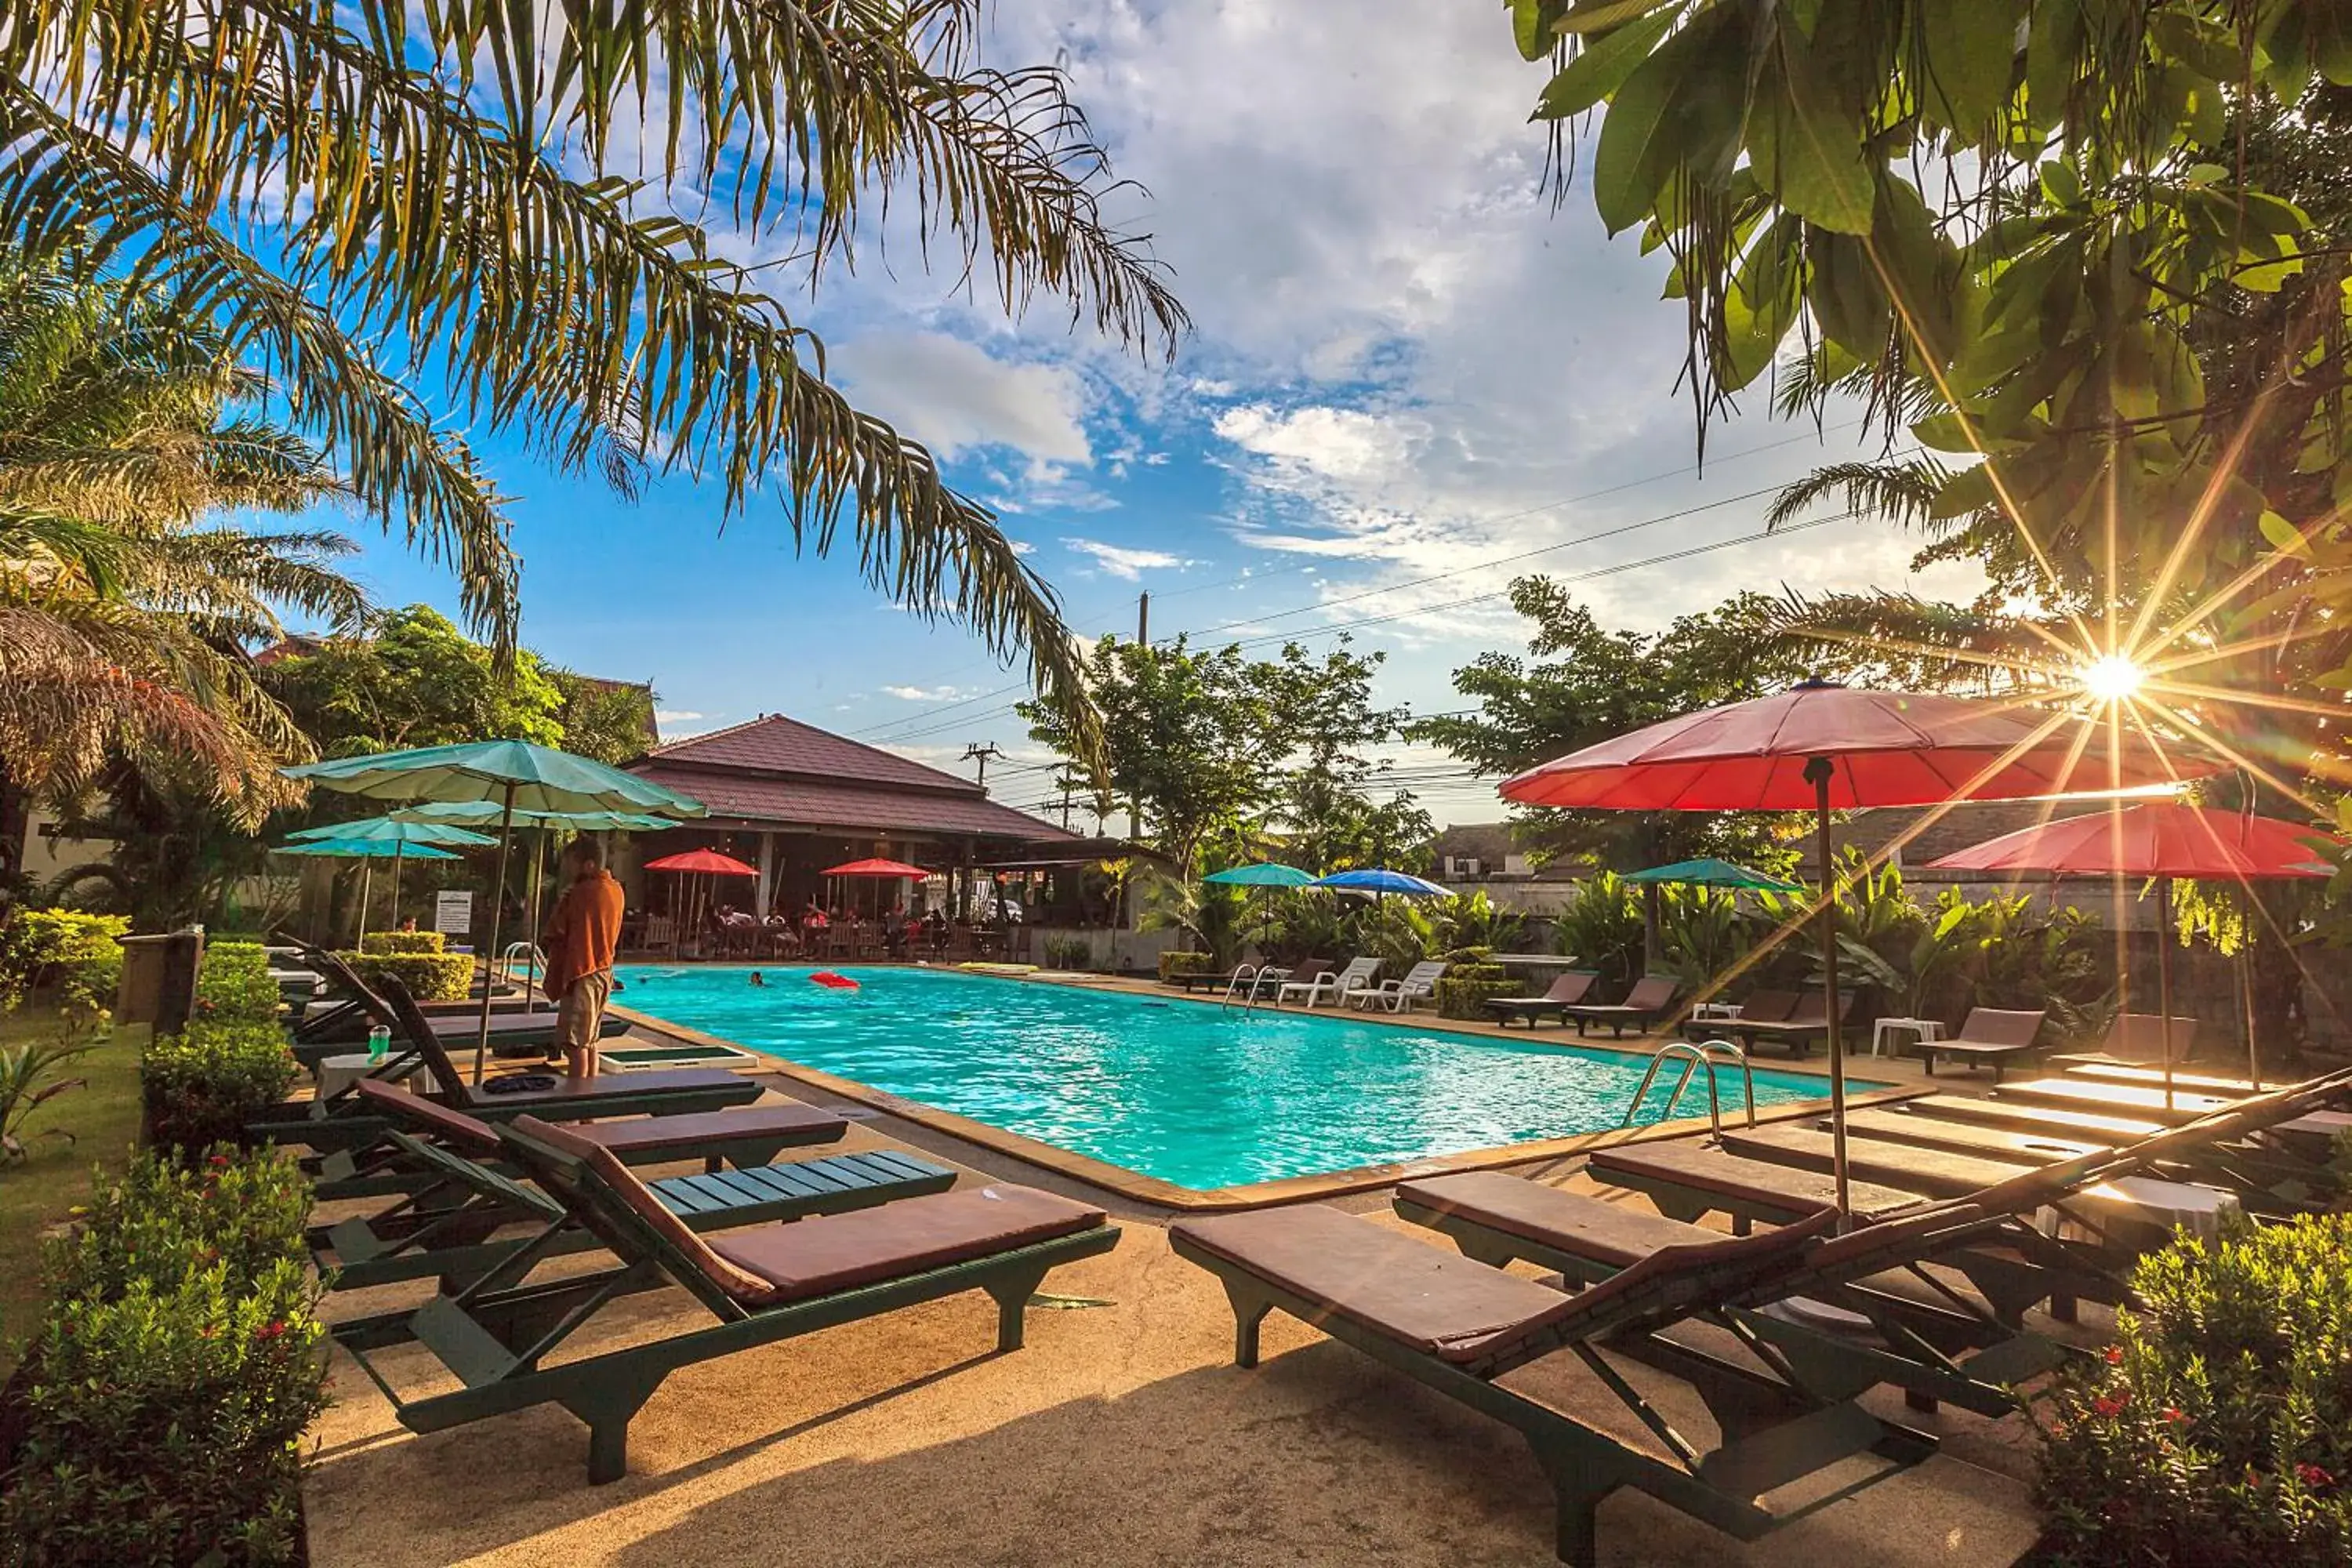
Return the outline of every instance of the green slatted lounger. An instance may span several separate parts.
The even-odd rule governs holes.
[[[1702,1453],[1630,1384],[1608,1354],[1616,1338],[1678,1319],[1708,1302],[1787,1275],[1835,1218],[1826,1210],[1773,1234],[1667,1246],[1573,1296],[1419,1241],[1371,1220],[1314,1204],[1178,1221],[1169,1228],[1172,1250],[1221,1279],[1235,1313],[1235,1364],[1255,1366],[1261,1321],[1277,1309],[1468,1407],[1510,1425],[1525,1437],[1555,1491],[1557,1553],[1571,1565],[1594,1563],[1597,1506],[1618,1488],[1633,1487],[1741,1541],[1760,1538],[1790,1517],[1771,1507],[1770,1494],[1832,1465],[1867,1454],[1885,1462],[1870,1480],[1918,1462],[1936,1449],[1933,1437],[1874,1415],[1850,1400],[1824,1401],[1785,1381],[1702,1353],[1673,1367],[1707,1404],[1727,1433],[1722,1446]],[[1563,1352],[1577,1358],[1648,1434],[1648,1440],[1621,1439],[1500,1381],[1511,1370]]]
[[[763,1089],[757,1080],[719,1068],[670,1069],[577,1079],[557,1073],[553,1088],[503,1094],[472,1087],[441,1042],[416,1012],[413,996],[397,980],[387,978],[381,991],[403,1026],[405,1040],[376,1075],[357,1081],[395,1081],[420,1061],[434,1085],[435,1098],[484,1121],[499,1121],[527,1114],[558,1121],[596,1117],[703,1112],[747,1104],[760,1097]],[[354,1087],[330,1101],[291,1102],[248,1129],[255,1135],[282,1142],[304,1143],[323,1152],[362,1145],[381,1136],[388,1124],[361,1106]]]
[[[352,1054],[354,1047],[364,1047],[371,1026],[381,1023],[397,1037],[406,1031],[384,988],[368,985],[341,958],[323,950],[307,949],[319,972],[345,993],[346,1000],[333,1010],[292,1026],[292,1052],[306,1068],[327,1058]],[[551,1006],[536,1011],[493,1012],[490,1031],[491,1047],[552,1047],[556,1017]],[[462,1047],[477,1039],[479,1030],[478,1002],[469,1011],[433,1014],[411,999],[421,1025],[448,1045]],[[605,1038],[625,1032],[627,1020],[607,1014],[600,1030]]]
[[[1006,1185],[968,1188],[791,1222],[699,1235],[611,1152],[567,1128],[524,1116],[500,1129],[510,1159],[620,1261],[616,1268],[521,1284],[532,1259],[520,1254],[455,1293],[438,1296],[420,1308],[344,1321],[332,1331],[415,1432],[433,1432],[547,1403],[563,1405],[589,1427],[588,1480],[609,1483],[625,1474],[629,1421],[673,1370],[970,1290],[984,1290],[997,1305],[999,1351],[1021,1348],[1025,1304],[1053,1268],[1110,1251],[1119,1236],[1100,1210],[1034,1189]],[[619,1297],[668,1284],[686,1289],[715,1321],[649,1342],[601,1351],[575,1346],[575,1337]],[[409,1343],[427,1349],[463,1386],[404,1398],[376,1363],[375,1352]]]
[[[311,1228],[308,1237],[314,1261],[333,1289],[363,1289],[404,1279],[439,1278],[445,1291],[457,1292],[521,1251],[541,1258],[583,1251],[598,1244],[562,1204],[521,1184],[489,1163],[502,1148],[495,1128],[435,1106],[445,1136],[436,1143],[405,1131],[388,1134],[388,1141],[430,1177],[429,1185],[374,1214]],[[911,1196],[947,1191],[956,1180],[953,1170],[908,1153],[884,1150],[804,1161],[746,1165],[654,1180],[645,1184],[665,1207],[697,1232],[854,1210]],[[647,1123],[581,1124],[573,1131],[625,1159],[606,1133]],[[756,1109],[718,1116],[758,1117]]]

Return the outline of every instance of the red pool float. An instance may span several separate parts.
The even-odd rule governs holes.
[[[853,978],[830,971],[821,971],[812,973],[809,977],[812,983],[830,988],[854,991],[860,988],[859,983]]]

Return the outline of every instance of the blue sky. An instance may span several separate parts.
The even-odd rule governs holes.
[[[1525,119],[1544,73],[1517,60],[1499,9],[1370,0],[1341,8],[1253,0],[1032,0],[995,10],[992,50],[1007,62],[1064,59],[1118,173],[1149,188],[1121,210],[1149,231],[1197,326],[1172,363],[1146,363],[1079,332],[1049,303],[1018,321],[923,273],[904,247],[797,304],[854,399],[938,451],[952,481],[996,507],[1085,633],[1133,632],[1137,594],[1150,591],[1154,636],[1235,626],[1212,641],[1294,634],[1318,649],[1342,628],[1389,657],[1380,696],[1430,712],[1455,708],[1447,675],[1483,648],[1521,646],[1500,589],[1524,571],[1575,576],[1605,622],[1649,628],[1746,587],[1893,587],[1958,596],[1977,586],[1965,570],[1910,576],[1910,543],[1882,526],[1841,522],[1754,543],[1769,488],[1852,450],[1851,415],[1833,412],[1827,438],[1752,414],[1710,435],[1705,476],[1695,473],[1692,410],[1677,395],[1682,310],[1657,299],[1664,264],[1604,235],[1582,191],[1556,214],[1538,186],[1544,145]],[[654,682],[672,737],[779,710],[951,767],[968,742],[993,742],[1013,754],[992,772],[997,797],[1024,807],[1045,799],[1043,756],[1010,710],[1013,679],[953,626],[929,628],[866,591],[848,564],[796,558],[779,516],[757,508],[721,524],[717,497],[679,481],[656,484],[635,504],[478,437],[516,521],[529,645],[583,671]],[[1497,817],[1490,785],[1447,776],[1440,755],[1401,750],[1396,759],[1442,823]],[[382,601],[453,605],[447,581],[388,542],[369,538],[360,571]]]

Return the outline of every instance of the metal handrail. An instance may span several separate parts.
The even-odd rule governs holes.
[[[1237,1000],[1241,1001],[1246,1010],[1254,1012],[1258,999],[1260,984],[1272,981],[1277,1000],[1280,984],[1288,978],[1290,970],[1272,964],[1261,964],[1251,972],[1245,991],[1236,991],[1244,983],[1238,971],[1231,977],[1220,1003],[1221,1012]]]
[[[1670,1120],[1696,1070],[1706,1068],[1711,1134],[1719,1140],[1722,1131],[1717,1068],[1718,1058],[1737,1066],[1742,1074],[1746,1125],[1755,1126],[1755,1106],[1752,1070],[1747,1053],[1736,1043],[1719,1038],[1700,1042],[1672,1040],[1657,1048],[1620,1125],[1622,1129],[1633,1126],[1640,1107],[1668,1058],[1681,1060],[1682,1068],[1660,1120]]]

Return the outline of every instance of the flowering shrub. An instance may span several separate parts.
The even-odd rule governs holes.
[[[2062,1386],[2043,1436],[2039,1497],[2051,1520],[2051,1560],[2071,1564],[2180,1563],[2220,1567],[2302,1568],[2352,1560],[2352,1216],[2335,1215],[2234,1230],[2212,1246],[2185,1239],[2140,1261],[2132,1279],[2140,1309],[2117,1313],[2118,1340],[2099,1361]]]
[[[99,1563],[281,1564],[298,1559],[300,1436],[325,1405],[317,1283],[303,1268],[302,1225],[308,1197],[299,1171],[276,1156],[213,1149],[190,1171],[152,1153],[140,1156],[119,1181],[102,1187],[74,1233],[49,1248],[52,1301],[29,1355],[25,1435],[0,1511],[0,1560],[25,1568]]]
[[[258,943],[216,942],[205,946],[197,987],[194,1016],[205,1019],[274,1020],[281,1008],[281,995],[276,980],[270,976],[267,951]]]
[[[286,1100],[298,1069],[280,1026],[272,1022],[230,1019],[220,1021],[192,1021],[181,1034],[152,1039],[142,1060],[142,1087],[150,1142],[160,1148],[200,1149],[215,1142],[238,1141],[247,1126]]]

